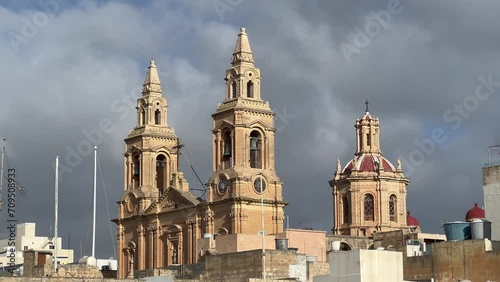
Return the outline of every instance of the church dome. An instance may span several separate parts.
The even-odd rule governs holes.
[[[355,168],[359,171],[377,171],[379,167],[384,169],[384,171],[391,172],[396,172],[396,170],[392,163],[380,155],[376,155],[368,153],[369,154],[363,154],[360,156],[355,158]],[[353,160],[347,163],[347,164],[342,171],[343,174],[349,174],[353,169]]]
[[[412,227],[420,226],[420,224],[419,222],[415,217],[411,216],[410,211],[407,211],[407,219],[406,217],[407,226]]]
[[[466,221],[470,221],[476,219],[484,219],[485,217],[485,212],[483,209],[479,208],[477,203],[475,203],[473,208],[469,210],[466,214]]]

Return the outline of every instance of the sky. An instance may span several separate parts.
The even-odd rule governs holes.
[[[498,1],[417,1],[407,0],[333,1],[265,0],[155,1],[79,1],[57,0],[25,1],[9,0],[0,2],[0,138],[6,138],[7,164],[16,169],[16,179],[27,192],[16,197],[15,218],[20,222],[37,222],[37,234],[48,235],[54,231],[54,156],[60,157],[59,208],[58,232],[63,238],[63,247],[74,248],[76,259],[91,252],[92,225],[93,145],[98,146],[97,212],[96,255],[100,258],[114,257],[115,225],[109,220],[117,217],[117,203],[123,191],[123,167],[124,139],[135,124],[135,106],[149,61],[154,57],[168,104],[168,122],[185,145],[184,152],[203,181],[207,181],[212,170],[211,115],[224,97],[224,78],[241,25],[245,26],[262,78],[261,95],[276,113],[276,169],[283,183],[283,198],[290,203],[285,209],[291,228],[311,228],[330,231],[333,226],[333,196],[327,180],[333,179],[337,158],[344,166],[355,153],[355,120],[364,114],[366,100],[370,100],[370,113],[381,120],[381,148],[384,156],[395,164],[399,157],[408,178],[407,208],[420,222],[425,233],[443,233],[442,222],[462,220],[475,201],[483,206],[482,167],[489,159],[500,160],[499,150],[488,151],[489,146],[500,144],[500,131],[496,125],[497,109],[500,101],[499,38]],[[181,164],[192,189],[201,186],[186,161],[182,159]],[[102,123],[112,124],[109,130],[101,130]],[[7,226],[4,208],[1,225]],[[0,230],[7,237],[6,229]]]

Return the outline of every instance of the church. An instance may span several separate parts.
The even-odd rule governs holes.
[[[189,190],[189,185],[179,168],[180,144],[179,138],[168,124],[167,111],[167,101],[163,93],[155,62],[151,61],[146,74],[141,96],[137,101],[137,122],[125,140],[126,146],[124,165],[124,192],[118,204],[119,210],[118,218],[113,220],[117,225],[119,278],[129,277],[134,270],[159,268],[174,264],[189,264],[197,262],[200,256],[197,250],[197,240],[207,233],[219,235],[241,233],[256,234],[261,230],[261,211],[266,224],[264,233],[269,234],[283,232],[284,208],[287,204],[282,198],[282,183],[275,170],[274,143],[274,114],[268,102],[262,99],[260,88],[260,69],[255,65],[253,55],[245,29],[241,28],[231,62],[231,66],[225,73],[225,94],[212,115],[213,121],[213,171],[208,183],[206,200],[201,198]]]
[[[261,220],[265,221],[265,234],[276,234],[284,232],[284,208],[287,204],[282,195],[282,183],[275,169],[275,115],[260,89],[261,73],[254,61],[254,57],[245,28],[241,28],[232,57],[231,64],[225,75],[225,92],[212,115],[213,123],[212,131],[213,167],[206,189],[205,197],[201,198],[190,190],[189,185],[179,167],[179,160],[182,146],[178,137],[168,123],[168,103],[159,78],[157,67],[152,59],[147,70],[141,95],[137,100],[137,115],[136,124],[125,139],[126,149],[124,153],[124,184],[122,197],[118,202],[118,217],[112,221],[117,225],[118,257],[118,278],[132,277],[135,270],[164,268],[171,265],[195,264],[203,255],[198,245],[205,234],[227,235],[232,234],[259,234],[262,230]],[[396,166],[382,156],[380,148],[380,121],[369,113],[367,102],[365,114],[356,121],[356,156],[342,168],[339,160],[333,179],[329,182],[333,193],[334,209],[333,237],[347,241],[362,238],[368,243],[358,248],[367,248],[372,236],[377,232],[406,229],[409,222],[419,225],[415,218],[408,221],[406,214],[406,187],[410,180],[404,176],[399,160]]]

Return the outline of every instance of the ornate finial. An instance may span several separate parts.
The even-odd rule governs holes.
[[[369,106],[368,108],[369,103],[367,99],[365,103],[366,107],[366,113],[370,112],[369,111]]]
[[[341,164],[339,158],[337,161],[337,172],[340,172],[341,170]]]
[[[242,34],[246,34],[246,30],[245,27],[242,26],[240,29],[240,31]]]
[[[400,171],[402,170],[402,167],[400,159],[398,159],[397,162],[397,170]]]

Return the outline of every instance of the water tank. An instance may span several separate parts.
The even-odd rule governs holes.
[[[275,239],[275,249],[278,250],[288,250],[288,239]]]
[[[80,259],[79,259],[78,263],[81,264],[85,264],[91,266],[96,266],[97,264],[97,262],[95,258],[90,256],[85,256]]]
[[[486,239],[484,238],[491,240],[491,222],[486,220],[476,219],[470,222],[472,239]]]
[[[340,249],[341,242],[339,241],[333,241],[331,242],[332,246],[332,250],[335,251],[339,251]]]
[[[110,260],[109,262],[109,266],[110,270],[117,270],[117,260]]]
[[[444,224],[444,230],[446,237],[448,241],[454,241],[467,240],[471,238],[471,229],[469,223],[461,221],[457,221],[453,222],[448,222]]]

